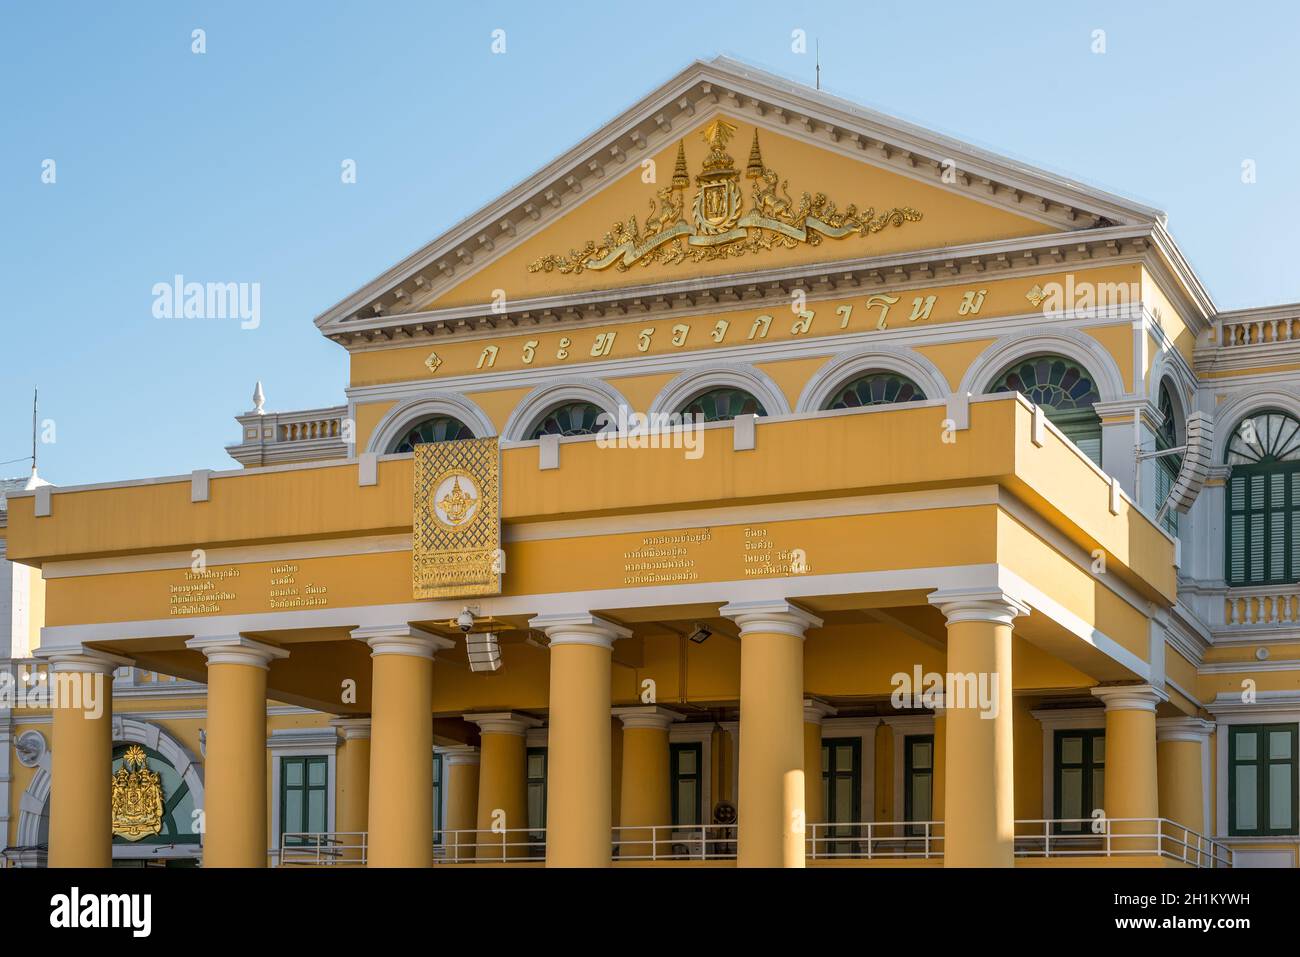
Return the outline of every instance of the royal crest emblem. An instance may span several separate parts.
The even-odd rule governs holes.
[[[413,595],[418,599],[500,594],[504,562],[501,547],[500,496],[500,452],[496,438],[433,442],[416,445],[414,453],[412,540]]]
[[[124,754],[122,765],[112,777],[112,833],[132,841],[161,832],[164,798],[160,774],[149,769],[145,752],[139,745],[131,745]]]
[[[623,272],[634,265],[698,263],[759,253],[766,250],[820,244],[824,238],[867,237],[889,227],[922,220],[922,213],[911,207],[894,207],[881,212],[851,204],[841,212],[825,193],[803,193],[797,203],[789,194],[788,183],[763,162],[757,128],[743,176],[752,181],[751,204],[746,213],[740,171],[726,148],[738,127],[718,117],[700,130],[708,148],[700,173],[695,178],[696,194],[688,207],[685,193],[690,187],[684,140],[679,142],[673,177],[652,199],[643,227],[635,215],[615,224],[600,242],[589,241],[583,249],[571,249],[567,255],[545,255],[528,264],[529,271],[571,274],[615,268]]]
[[[474,479],[466,473],[457,471],[449,473],[441,478],[433,494],[433,511],[438,520],[448,526],[454,528],[465,524],[473,518],[479,503],[480,494]]]

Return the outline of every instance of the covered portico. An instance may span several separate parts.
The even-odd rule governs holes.
[[[1155,859],[1167,841],[1158,824],[1169,802],[1157,786],[1158,719],[1192,715],[1196,709],[1164,680],[1162,612],[1174,603],[1175,542],[1021,396],[1008,395],[955,402],[926,401],[833,414],[745,417],[706,428],[701,462],[673,448],[612,447],[591,437],[501,444],[505,568],[501,595],[450,600],[411,600],[411,454],[207,474],[25,496],[11,501],[11,556],[42,566],[49,581],[49,619],[41,649],[54,671],[111,669],[123,662],[208,684],[205,865],[262,866],[268,853],[265,705],[269,698],[368,724],[368,735],[344,736],[348,779],[336,818],[366,825],[350,839],[371,866],[427,866],[435,861],[430,786],[435,745],[476,756],[450,765],[447,787],[476,788],[448,796],[479,858],[539,860],[522,835],[539,833],[525,818],[525,735],[543,725],[548,740],[544,858],[548,866],[599,866],[656,856],[660,828],[672,830],[668,777],[671,728],[702,715],[716,727],[710,774],[739,812],[726,837],[740,866],[801,866],[844,834],[822,830],[821,718],[831,713],[876,725],[892,716],[933,718],[934,790],[924,858],[955,866],[1011,866],[1028,845],[1018,826],[1019,757],[1040,744],[1016,737],[1021,704],[1102,704],[1109,752],[1105,782],[1106,844]],[[111,831],[100,780],[110,762],[109,708],[98,715],[56,710],[51,865],[104,865]],[[500,669],[471,671],[457,616],[466,606],[499,643]],[[935,698],[908,684],[913,675],[956,676],[969,694]],[[709,822],[701,822],[697,846],[708,860]]]

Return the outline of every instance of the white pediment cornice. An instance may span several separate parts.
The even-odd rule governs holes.
[[[1160,235],[1164,246],[1163,213],[841,99],[722,57],[708,62],[696,62],[543,169],[317,317],[316,324],[331,339],[344,332],[408,327],[410,315],[435,315],[420,311],[454,284],[503,255],[681,135],[682,130],[722,111],[797,139],[860,158],[865,162],[1056,227],[1059,233],[1088,232],[1134,229]],[[945,182],[944,172],[955,166],[957,182]],[[1182,258],[1169,241],[1177,272]],[[764,282],[763,273],[750,273],[748,282]],[[623,292],[609,291],[590,295],[621,297]]]
[[[999,279],[1130,262],[1150,263],[1155,257],[1148,227],[1112,227],[1079,233],[1058,234],[854,259],[603,289],[509,302],[498,313],[483,305],[469,305],[353,321],[325,333],[351,351],[365,351],[422,341],[473,338],[540,327],[593,325],[638,316],[672,317],[730,308],[759,308],[788,303],[793,289],[804,289],[810,301],[857,292],[898,291],[966,280]]]

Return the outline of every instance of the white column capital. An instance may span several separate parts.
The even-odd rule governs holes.
[[[720,607],[720,615],[734,620],[740,628],[741,639],[750,634],[780,634],[804,639],[807,629],[822,627],[822,619],[784,600],[768,601],[730,602]]]
[[[949,624],[977,621],[1011,626],[1015,618],[1028,615],[1031,611],[1026,604],[997,587],[964,589],[940,589],[929,594],[928,601],[943,613]]]
[[[529,728],[540,726],[541,720],[515,712],[494,712],[492,713],[470,713],[461,715],[463,719],[478,725],[482,734],[504,734],[524,736]]]
[[[1217,730],[1215,722],[1195,717],[1177,717],[1157,719],[1157,742],[1185,742],[1198,743],[1209,740]]]
[[[204,637],[191,638],[186,643],[186,647],[204,653],[208,666],[226,664],[244,665],[269,670],[269,663],[273,660],[289,657],[288,650],[237,634],[226,636]]]
[[[1149,685],[1141,684],[1139,685],[1107,686],[1092,687],[1091,694],[1103,701],[1107,712],[1125,710],[1147,711],[1154,713],[1158,704],[1169,700],[1165,693]]]
[[[350,634],[354,639],[365,642],[371,648],[371,657],[390,654],[432,659],[437,651],[454,647],[455,642],[451,639],[428,632],[409,624],[386,626],[373,626],[354,629]]]
[[[54,673],[75,673],[112,675],[118,668],[132,665],[133,661],[128,658],[79,645],[65,649],[49,649],[39,648],[31,654],[35,657],[46,660]]]
[[[546,634],[551,646],[570,644],[588,644],[612,650],[614,641],[632,636],[631,630],[608,620],[588,613],[542,615],[532,618],[529,623],[531,627]]]
[[[328,723],[336,728],[340,737],[347,741],[362,739],[369,739],[371,735],[371,718],[334,718]]]
[[[639,706],[618,707],[611,709],[611,714],[621,719],[624,729],[641,729],[666,730],[671,723],[684,720],[685,716],[678,712],[655,705]]]
[[[476,766],[480,764],[481,754],[478,749],[468,746],[462,746],[438,751],[441,756],[446,767],[463,766]]]
[[[805,698],[803,702],[804,723],[821,725],[825,717],[837,715],[838,710],[828,703],[815,698]]]

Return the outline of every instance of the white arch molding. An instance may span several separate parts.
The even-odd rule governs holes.
[[[1016,362],[1037,355],[1059,355],[1077,362],[1088,371],[1097,386],[1101,402],[1116,401],[1126,395],[1122,376],[1113,358],[1096,339],[1072,329],[1052,329],[1054,330],[1013,333],[1001,337],[985,349],[968,368],[957,391],[959,395],[983,395],[995,376]]]
[[[843,352],[831,358],[811,377],[799,399],[795,411],[799,413],[808,413],[821,411],[837,390],[863,374],[876,371],[894,373],[910,379],[924,392],[926,399],[939,399],[948,396],[950,388],[944,376],[930,361],[909,348],[883,343],[868,349],[859,349]]]
[[[1214,442],[1212,460],[1212,465],[1224,465],[1228,443],[1237,425],[1246,418],[1270,410],[1281,411],[1300,421],[1300,395],[1274,389],[1263,391],[1252,391],[1240,394],[1225,402],[1215,411],[1214,424]]]
[[[671,380],[654,399],[650,407],[650,413],[673,413],[702,393],[719,388],[734,388],[750,393],[760,402],[769,416],[788,415],[790,408],[783,392],[771,378],[751,365],[744,363],[731,363],[684,371]]]
[[[465,424],[477,438],[487,438],[496,434],[493,424],[483,411],[472,401],[459,394],[438,392],[424,394],[397,405],[382,418],[372,433],[366,451],[385,454],[395,442],[421,420],[438,415],[452,416]]]
[[[142,744],[156,752],[172,765],[188,786],[195,808],[202,809],[204,805],[203,769],[187,748],[156,724],[116,714],[112,719],[112,736],[114,745],[128,742]],[[49,816],[49,797],[52,785],[52,749],[47,746],[39,759],[37,771],[20,800],[17,840],[20,846],[33,846],[38,844],[42,821]]]
[[[511,414],[502,431],[502,439],[509,441],[522,441],[527,439],[530,431],[544,415],[557,406],[578,401],[590,402],[612,416],[617,421],[620,407],[631,409],[623,395],[603,380],[592,378],[579,378],[552,382],[533,389],[519,404]]]

